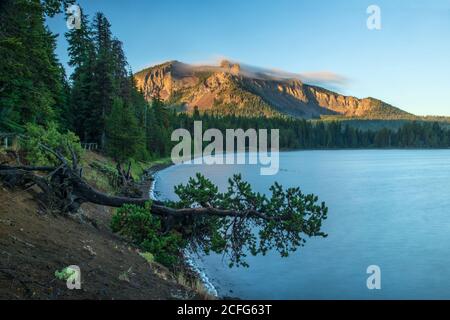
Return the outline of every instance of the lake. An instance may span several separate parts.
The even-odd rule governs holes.
[[[215,255],[199,258],[196,262],[209,278],[221,296],[233,296],[245,299],[450,299],[450,150],[327,150],[313,151],[284,152],[280,154],[280,172],[274,176],[259,176],[259,166],[249,165],[237,165],[233,166],[179,165],[171,167],[158,173],[155,186],[156,195],[163,199],[174,199],[173,186],[185,182],[197,172],[201,172],[224,190],[228,177],[235,173],[242,173],[244,179],[250,182],[256,191],[266,192],[275,180],[285,187],[299,186],[303,192],[316,194],[329,208],[328,220],[323,224],[323,231],[329,234],[327,239],[319,238],[309,239],[305,247],[287,258],[280,258],[275,252],[263,257],[251,257],[247,260],[250,264],[249,268],[228,268],[220,256]],[[369,276],[366,271],[369,265],[378,265],[381,269],[381,290],[368,290],[366,283]]]

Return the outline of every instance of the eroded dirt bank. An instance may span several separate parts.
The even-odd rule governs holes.
[[[24,191],[15,191],[9,190],[0,185],[0,299],[190,299],[197,298],[197,294],[185,287],[178,284],[174,276],[160,265],[150,264],[125,242],[108,230],[111,209],[90,205],[83,206],[84,214],[91,219],[96,227],[86,221],[80,222],[78,218],[70,218],[42,212],[33,197],[32,190]],[[78,265],[81,269],[82,290],[68,290],[65,282],[55,277],[55,272],[71,265]]]

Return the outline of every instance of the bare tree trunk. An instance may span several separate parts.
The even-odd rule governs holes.
[[[60,160],[61,164],[59,167],[37,166],[16,166],[0,165],[0,177],[9,187],[30,187],[32,184],[38,186],[42,191],[42,200],[53,209],[59,210],[63,213],[75,212],[80,208],[81,204],[88,202],[95,204],[113,207],[120,207],[126,204],[140,206],[144,206],[149,200],[145,198],[136,198],[113,196],[100,192],[89,185],[82,177],[82,170],[78,165],[78,160],[72,149],[72,165],[70,165],[67,159],[58,152],[42,145],[41,147],[46,151],[52,154]],[[207,206],[196,208],[192,208],[176,209],[165,206],[164,203],[157,201],[152,201],[151,213],[156,215],[168,217],[197,216],[241,217],[248,218],[252,217],[267,220],[273,220],[275,219],[264,214],[253,210],[240,211],[230,210],[224,210]],[[46,175],[38,175],[34,172],[46,173]],[[131,162],[126,175],[130,174]],[[283,217],[279,217],[275,220],[283,219]]]

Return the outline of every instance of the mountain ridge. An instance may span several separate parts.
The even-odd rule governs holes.
[[[136,83],[148,101],[157,96],[169,104],[181,106],[182,110],[190,112],[196,107],[202,112],[248,116],[265,116],[269,117],[284,115],[308,119],[334,115],[352,118],[398,118],[411,116],[411,114],[377,99],[369,97],[361,99],[351,96],[346,96],[318,86],[304,83],[299,79],[287,77],[283,78],[260,72],[256,72],[224,59],[218,66],[196,65],[191,65],[176,61],[170,61],[144,69],[135,74]]]

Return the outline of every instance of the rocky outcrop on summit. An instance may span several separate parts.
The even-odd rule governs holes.
[[[410,115],[406,112],[374,98],[359,99],[354,97],[342,95],[319,87],[306,84],[297,79],[281,79],[261,73],[250,72],[243,68],[239,64],[224,60],[217,66],[194,66],[175,61],[169,62],[146,69],[135,74],[135,78],[139,89],[143,91],[146,98],[150,100],[157,95],[163,100],[173,105],[181,106],[185,111],[192,111],[194,107],[198,107],[200,111],[224,114],[232,114],[248,116],[267,116],[286,115],[308,119],[317,118],[323,115],[339,115],[347,117],[370,118],[397,118],[406,117]]]

